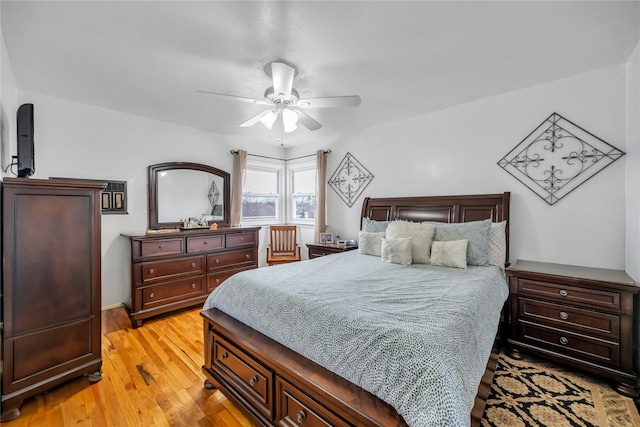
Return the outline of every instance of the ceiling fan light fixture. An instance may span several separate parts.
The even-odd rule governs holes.
[[[271,130],[273,125],[276,120],[278,116],[277,112],[273,110],[269,111],[264,115],[260,118],[260,122],[268,129]]]
[[[297,129],[298,115],[296,112],[286,108],[282,110],[282,115],[284,127],[284,132],[287,133],[293,132]]]

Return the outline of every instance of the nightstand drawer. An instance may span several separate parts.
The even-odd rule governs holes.
[[[619,340],[620,323],[620,316],[580,309],[575,307],[562,305],[524,298],[519,298],[519,308],[520,318],[534,322],[537,322],[564,329],[569,329],[579,333],[598,336],[613,341]]]
[[[521,336],[524,341],[535,345],[539,347],[559,352],[565,355],[577,357],[584,360],[589,360],[614,367],[618,367],[620,362],[619,355],[619,344],[589,337],[564,330],[548,327],[523,320],[519,320],[519,327]]]
[[[620,294],[616,292],[603,291],[577,287],[569,286],[561,284],[524,279],[520,278],[518,281],[518,290],[519,294],[542,298],[543,297],[551,299],[558,302],[575,304],[576,305],[608,309],[614,311],[620,311]]]

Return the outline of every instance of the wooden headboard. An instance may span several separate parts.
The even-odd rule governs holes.
[[[386,221],[399,219],[416,222],[429,221],[453,223],[458,223],[490,219],[494,222],[507,221],[506,229],[507,245],[507,259],[509,252],[509,217],[510,191],[500,194],[489,194],[449,196],[405,197],[383,198],[365,198],[362,209],[360,229],[362,225],[362,218],[367,217],[373,220]]]

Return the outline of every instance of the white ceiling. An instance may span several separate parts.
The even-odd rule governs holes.
[[[206,130],[276,144],[277,134],[258,124],[250,129],[236,126],[265,108],[256,105],[218,99],[194,92],[204,90],[260,99],[271,81],[262,68],[269,62],[281,59],[299,68],[293,84],[303,98],[359,94],[363,101],[358,108],[306,109],[307,113],[325,126],[314,132],[301,128],[285,136],[285,145],[294,145],[379,124],[428,113],[476,99],[556,80],[627,61],[640,37],[640,1],[509,1],[407,1],[321,1],[247,1],[1,1],[1,26],[17,88]]]

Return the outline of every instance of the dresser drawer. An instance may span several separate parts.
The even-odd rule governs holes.
[[[247,232],[243,233],[226,234],[226,247],[228,248],[244,246],[250,245],[255,247],[256,241],[256,232]]]
[[[583,360],[588,360],[613,367],[618,367],[620,363],[620,350],[618,344],[578,334],[565,330],[553,328],[519,319],[519,327],[522,340],[529,343],[534,344],[538,347],[558,352],[565,355],[576,357]]]
[[[172,255],[184,253],[184,239],[180,238],[175,238],[173,239],[164,239],[145,241],[141,242],[141,256],[144,257],[151,256]]]
[[[255,266],[250,266],[228,271],[224,271],[217,273],[207,275],[207,292],[211,292],[218,286],[230,277],[239,272],[256,268]]]
[[[204,256],[193,257],[146,263],[140,265],[141,273],[141,277],[142,285],[153,281],[164,280],[168,280],[184,276],[191,276],[200,274],[204,274]]]
[[[257,265],[255,257],[255,249],[251,248],[251,249],[229,252],[225,253],[211,254],[207,254],[207,270],[209,273],[227,270],[237,269],[246,266],[248,267]]]
[[[194,278],[183,279],[151,286],[142,289],[142,308],[147,309],[185,300],[199,296],[205,295],[204,288],[204,277],[192,277]]]
[[[211,235],[213,236],[199,237],[187,237],[187,252],[191,253],[196,252],[201,252],[218,249],[224,248],[224,235]]]
[[[524,298],[519,298],[519,308],[520,318],[534,322],[542,323],[559,328],[572,330],[579,333],[598,336],[613,341],[618,341],[620,330],[620,316],[588,310],[557,304]]]
[[[322,426],[331,427],[344,427],[352,425],[337,416],[284,380],[280,377],[276,377],[276,384],[278,400],[277,403],[276,415],[277,425],[284,426],[307,426],[318,427]]]
[[[214,367],[229,383],[233,385],[242,396],[249,401],[266,417],[270,419],[273,411],[273,373],[268,369],[240,350],[216,334],[214,334],[213,363]]]
[[[617,312],[621,309],[620,300],[620,294],[616,292],[595,290],[586,288],[567,286],[561,284],[524,279],[520,278],[518,281],[518,293],[522,295],[527,295],[535,297],[543,297],[551,299],[558,302],[575,304],[576,305],[606,309]]]

